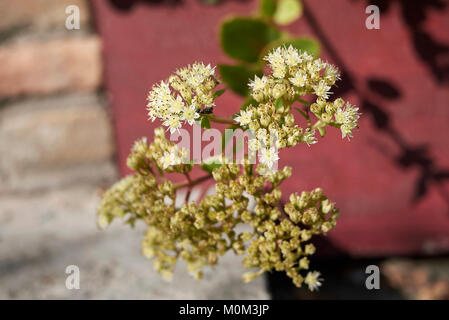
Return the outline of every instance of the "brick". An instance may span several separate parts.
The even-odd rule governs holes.
[[[95,184],[107,186],[117,179],[116,166],[112,160],[99,162],[57,167],[58,168],[51,168],[20,171],[0,171],[0,196],[14,195],[25,196],[28,194],[40,193],[70,186],[76,186],[88,184]]]
[[[86,92],[95,90],[101,85],[102,73],[101,47],[100,40],[97,36],[88,36],[57,39],[44,42],[38,41],[11,44],[0,47],[0,89],[0,97],[10,97],[26,95],[41,95],[66,91],[81,91]]]
[[[95,95],[85,94],[54,98],[48,98],[37,100],[29,100],[7,106],[0,110],[0,150],[1,154],[0,163],[0,175],[5,179],[11,179],[42,171],[89,163],[99,163],[109,161],[113,153],[113,147],[109,119],[106,111],[98,100]]]
[[[31,1],[27,0],[0,0],[0,31],[6,32],[23,28],[31,29],[30,31],[54,29],[64,29],[67,16],[65,12],[65,8],[70,5],[77,5],[80,9],[80,17],[81,29],[89,21],[90,15],[87,1],[83,0],[35,0]]]

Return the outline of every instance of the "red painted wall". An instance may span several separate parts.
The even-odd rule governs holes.
[[[309,148],[305,145],[281,153],[281,164],[294,167],[294,177],[284,189],[286,194],[321,185],[331,199],[336,201],[342,213],[338,226],[327,236],[337,248],[354,255],[372,255],[445,253],[449,250],[449,4],[444,1],[376,1],[382,10],[381,30],[366,30],[365,25],[367,1],[343,1],[305,0],[305,13],[301,20],[287,28],[294,34],[314,36],[323,44],[322,56],[339,66],[345,76],[335,93],[360,106],[363,114],[359,130],[352,141],[342,141],[339,132],[330,130],[326,138]],[[219,21],[230,14],[246,15],[257,7],[256,1],[224,1],[221,5],[209,6],[195,0],[149,1],[93,0],[98,28],[103,38],[106,67],[106,84],[110,100],[115,128],[119,167],[126,174],[125,160],[133,141],[144,135],[151,137],[156,123],[146,121],[145,101],[146,95],[152,84],[165,78],[176,68],[198,60],[216,64],[227,60],[220,50],[217,34]],[[219,115],[229,115],[237,111],[240,99],[228,92],[220,98],[216,110]]]

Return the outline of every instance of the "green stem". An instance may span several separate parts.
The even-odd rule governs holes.
[[[294,108],[309,122],[310,121],[310,117],[306,111],[304,111],[297,107]]]
[[[318,120],[312,127],[312,129],[316,129],[322,126],[323,124],[321,120]]]
[[[179,183],[175,184],[174,187],[175,190],[185,187],[190,187],[190,188],[211,178],[212,178],[212,175],[210,174],[203,176],[194,180],[186,181]]]
[[[311,103],[300,98],[298,98],[298,101],[302,103],[307,106],[310,106],[311,104]]]
[[[210,114],[212,115],[208,115],[210,121],[217,123],[222,123],[226,124],[239,125],[235,120],[222,117],[221,117],[214,115]]]

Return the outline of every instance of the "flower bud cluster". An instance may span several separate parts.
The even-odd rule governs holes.
[[[249,247],[244,262],[245,268],[261,268],[258,272],[249,272],[244,276],[247,281],[266,271],[274,270],[286,272],[296,286],[300,286],[305,282],[310,290],[314,290],[320,285],[319,272],[310,272],[304,277],[301,271],[309,269],[309,256],[315,254],[315,247],[310,241],[313,235],[323,234],[327,232],[334,226],[338,213],[334,206],[323,194],[321,189],[316,189],[310,192],[304,192],[299,196],[293,193],[290,197],[290,202],[284,206],[284,210],[280,211],[276,200],[280,199],[280,192],[275,188],[261,198],[256,198],[257,204],[254,212],[259,218],[250,222],[255,228],[257,235]]]
[[[260,268],[257,273],[244,273],[243,279],[247,282],[263,272],[272,270],[285,271],[298,286],[314,277],[307,275],[304,279],[300,271],[308,268],[309,262],[307,257],[316,251],[312,244],[308,243],[313,235],[326,232],[334,226],[337,212],[332,203],[317,189],[309,193],[304,191],[300,196],[293,194],[290,198],[290,202],[282,208],[280,184],[292,175],[291,167],[285,167],[281,170],[274,171],[263,165],[254,166],[247,161],[242,165],[224,163],[213,169],[212,176],[216,183],[214,194],[206,196],[200,202],[186,202],[176,207],[177,188],[171,181],[158,179],[153,173],[152,167],[157,166],[164,172],[186,172],[183,166],[172,166],[164,169],[157,160],[168,145],[162,130],[156,130],[155,142],[149,145],[143,140],[136,142],[128,159],[128,165],[137,172],[125,178],[111,187],[104,195],[98,211],[98,223],[103,228],[110,224],[114,218],[123,218],[127,223],[134,224],[136,220],[141,220],[149,226],[142,243],[143,256],[153,259],[153,266],[164,278],[169,279],[173,273],[178,257],[187,262],[187,270],[196,278],[201,279],[204,266],[216,264],[220,256],[231,250],[238,254],[246,254],[243,263],[246,268]],[[253,228],[252,232],[237,233],[234,228],[241,223],[250,224]],[[254,199],[256,203],[254,210],[249,210],[250,197]],[[308,284],[311,289],[316,288],[318,281],[313,285]]]
[[[312,234],[326,233],[336,225],[336,220],[339,213],[335,208],[334,204],[326,197],[325,197],[321,188],[317,188],[310,192],[303,191],[300,195],[295,193],[290,195],[290,202],[285,205],[284,209],[290,221],[294,223],[303,225],[309,228],[308,231]]]
[[[137,172],[145,174],[148,172],[152,172],[152,165],[156,166],[159,170],[163,170],[167,172],[174,172],[183,173],[191,170],[191,165],[182,165],[186,163],[189,156],[189,150],[184,148],[180,148],[172,142],[165,138],[164,130],[161,127],[154,130],[154,141],[149,146],[147,143],[147,139],[143,138],[135,142],[130,154],[127,159],[127,163],[128,167]]]
[[[171,208],[165,204],[165,198],[174,199],[175,193],[172,182],[168,181],[158,184],[155,177],[151,174],[142,175],[140,174],[134,174],[126,177],[116,183],[105,192],[99,206],[97,218],[98,224],[100,228],[104,229],[116,218],[121,218],[133,226],[136,220],[143,219],[148,216],[149,212],[165,212]]]

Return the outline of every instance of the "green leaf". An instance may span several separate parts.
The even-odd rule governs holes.
[[[315,40],[311,38],[304,37],[302,38],[296,38],[285,42],[286,47],[287,46],[291,45],[296,48],[302,51],[308,52],[310,54],[316,57],[319,55],[320,51],[320,44]]]
[[[275,108],[277,109],[281,109],[279,108],[283,107],[283,102],[281,98],[277,99],[275,101]]]
[[[280,122],[281,127],[283,124],[284,126],[285,121],[285,117],[281,117]]]
[[[300,98],[296,99],[301,103],[307,106],[311,106],[311,103],[307,101]]]
[[[263,17],[270,18],[272,17],[276,10],[276,6],[277,6],[276,0],[260,0],[260,12]]]
[[[273,18],[274,22],[280,25],[286,25],[291,23],[300,17],[302,13],[302,3],[298,0],[279,0],[277,6],[276,10],[274,13]]]
[[[222,79],[232,91],[242,96],[248,96],[249,92],[248,84],[250,79],[253,79],[255,75],[261,75],[262,71],[253,71],[243,66],[238,65],[236,66],[221,64],[218,67]]]
[[[249,105],[254,105],[254,106],[258,105],[257,101],[251,97],[248,97],[241,106],[240,109],[241,110],[245,111]]]
[[[315,57],[319,56],[320,50],[320,44],[315,40],[311,38],[305,37],[301,37],[303,38],[298,38],[282,40],[278,40],[271,43],[262,51],[260,58],[261,60],[273,49],[279,46],[285,46],[287,47],[291,45],[295,48],[303,51],[307,52]]]
[[[214,94],[214,98],[217,98],[221,96],[226,90],[227,89],[220,89],[222,90],[215,91]]]
[[[304,111],[297,107],[294,107],[294,109],[295,109],[306,119],[308,119],[308,116]]]
[[[202,163],[200,166],[203,170],[209,173],[213,173],[211,172],[216,168],[220,167],[222,165],[221,163],[217,161],[218,162]]]
[[[221,156],[220,154],[220,156],[216,156],[206,159],[200,164],[200,168],[201,168],[205,171],[212,173],[212,171],[216,168],[220,167],[222,164],[223,160]]]
[[[210,121],[208,116],[203,116],[201,120],[201,128],[205,129],[209,129],[211,128]]]
[[[236,18],[232,18],[224,22],[221,29],[221,44],[224,52],[229,56],[233,58],[247,62],[257,62],[261,51],[269,43],[280,38],[281,34],[276,28],[256,18],[244,18],[238,17]]]

